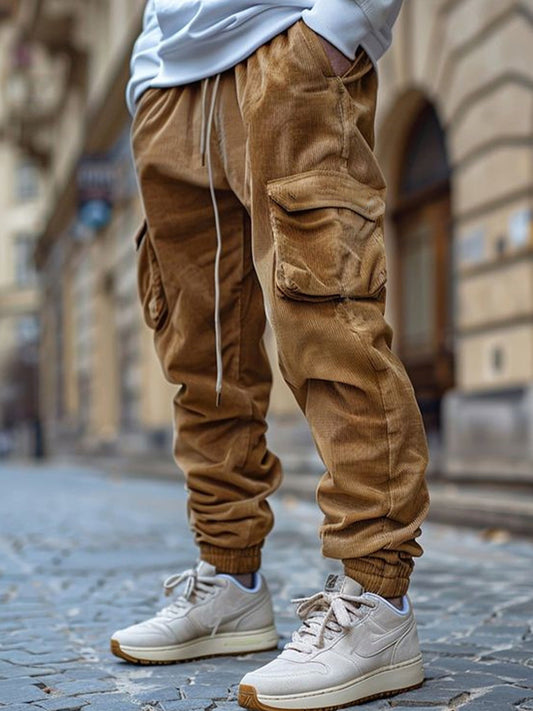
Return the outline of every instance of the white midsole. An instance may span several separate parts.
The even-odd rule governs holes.
[[[331,706],[340,706],[376,695],[411,687],[421,683],[424,679],[424,674],[421,654],[415,658],[401,664],[382,668],[339,686],[299,694],[279,695],[268,695],[257,693],[257,699],[263,704],[272,708],[302,710],[319,709]]]
[[[119,642],[121,651],[130,656],[138,659],[150,661],[177,661],[204,656],[245,653],[270,649],[276,646],[279,638],[274,625],[261,629],[243,632],[219,633],[215,635],[192,640],[183,644],[157,647],[136,647],[123,644]]]

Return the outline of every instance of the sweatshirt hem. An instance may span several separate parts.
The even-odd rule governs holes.
[[[170,37],[165,38],[156,28],[157,19],[152,2],[148,3],[145,15],[145,29],[137,41],[131,63],[132,73],[126,92],[126,102],[131,115],[135,114],[137,103],[144,92],[149,88],[168,88],[190,84],[216,75],[233,68],[263,46],[301,19],[315,32],[330,42],[349,58],[354,59],[359,46],[363,47],[375,66],[390,45],[392,27],[401,6],[401,0],[397,0],[390,10],[385,23],[379,29],[371,20],[384,19],[374,8],[373,13],[367,14],[369,3],[362,0],[317,0],[311,9],[295,10],[272,24],[270,31],[249,31],[247,36],[243,33],[230,33],[219,43],[213,43],[200,53],[193,38],[174,45]],[[150,34],[152,43],[158,35],[157,46],[146,46],[146,40]]]
[[[341,51],[347,57],[354,59],[358,48],[372,31],[368,18],[358,5],[352,0],[318,0],[312,9],[303,11],[302,18],[307,25],[314,31],[319,34]]]

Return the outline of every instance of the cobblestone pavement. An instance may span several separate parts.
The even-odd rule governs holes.
[[[242,674],[272,658],[270,653],[159,667],[138,667],[116,659],[108,651],[108,637],[114,630],[151,614],[162,601],[158,590],[164,575],[190,566],[196,558],[184,516],[184,491],[181,483],[122,478],[75,467],[46,465],[40,468],[0,464],[0,706],[13,711],[44,709],[48,711],[131,711],[236,711],[235,691]],[[427,524],[423,539],[428,553],[417,563],[411,593],[416,607],[428,678],[422,689],[384,701],[369,702],[361,709],[464,709],[470,711],[533,710],[533,543],[520,540],[485,540],[479,533]],[[264,568],[274,594],[279,631],[285,640],[295,625],[289,598],[318,590],[331,564],[320,558],[316,532],[319,515],[314,506],[283,495],[274,501],[278,523],[265,549]]]

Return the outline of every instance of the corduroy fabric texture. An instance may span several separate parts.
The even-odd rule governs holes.
[[[213,99],[213,81],[168,89],[150,89],[142,96],[133,124],[133,148],[147,223],[139,233],[139,287],[146,321],[154,331],[156,348],[167,379],[180,386],[175,397],[176,458],[187,477],[190,522],[203,559],[230,573],[249,573],[260,566],[260,549],[274,522],[267,498],[280,484],[280,462],[267,448],[264,432],[272,377],[262,341],[266,309],[275,334],[282,373],[308,421],[326,471],[318,485],[317,498],[324,515],[321,537],[324,556],[342,560],[347,573],[368,590],[391,598],[406,593],[414,557],[422,553],[416,539],[428,508],[426,439],[412,387],[400,361],[391,350],[391,330],[384,317],[386,271],[383,232],[385,183],[373,151],[377,77],[368,56],[360,50],[351,69],[341,78],[335,75],[318,37],[300,21],[219,79],[210,145],[223,246],[220,266],[223,382],[220,406],[215,405],[215,335],[213,326],[216,235],[208,175],[201,149],[206,100]]]

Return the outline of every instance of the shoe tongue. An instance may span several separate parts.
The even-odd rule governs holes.
[[[216,574],[216,567],[202,560],[201,559],[196,567],[197,574],[201,576],[210,577],[214,577]]]
[[[338,593],[356,596],[363,594],[364,590],[360,584],[348,576],[340,575],[330,574],[326,580],[324,588],[324,591],[328,593]]]

